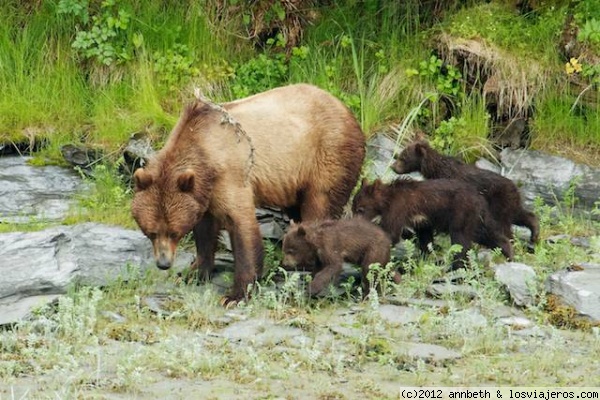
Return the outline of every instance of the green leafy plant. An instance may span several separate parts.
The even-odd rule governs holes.
[[[269,39],[267,42],[268,47],[267,52],[258,55],[243,63],[234,66],[234,76],[231,83],[231,88],[233,95],[237,98],[245,97],[249,95],[261,92],[283,84],[286,80],[288,75],[288,67],[285,54],[280,50],[286,45],[282,35],[278,35],[276,39]]]
[[[184,80],[188,80],[199,75],[200,69],[195,65],[196,61],[190,52],[188,46],[181,44],[176,44],[165,52],[155,52],[153,55],[153,68],[160,81],[164,82],[170,88],[177,88]]]
[[[91,16],[91,24],[88,8],[88,0],[61,0],[58,6],[57,13],[72,14],[80,20],[86,29],[78,31],[72,45],[84,59],[90,59],[107,66],[123,63],[132,59],[133,43],[129,38],[129,31],[131,14],[118,6],[118,0],[104,0],[101,4],[99,13]],[[136,43],[140,42],[139,35],[136,39]]]

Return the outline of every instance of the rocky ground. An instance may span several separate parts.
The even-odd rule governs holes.
[[[176,274],[190,263],[192,255],[183,251],[175,270],[168,274],[153,268],[150,244],[138,230],[89,223],[0,234],[0,325],[0,398],[244,398],[318,398],[323,399],[398,398],[400,386],[448,386],[515,385],[594,386],[600,373],[600,241],[597,230],[586,236],[547,233],[532,255],[521,244],[518,262],[508,263],[487,250],[474,254],[470,270],[453,275],[443,273],[444,253],[425,261],[411,256],[413,248],[407,242],[396,249],[397,262],[408,268],[403,284],[388,284],[384,294],[361,301],[356,289],[357,271],[347,264],[344,278],[332,296],[309,301],[302,294],[303,274],[268,275],[251,301],[228,311],[219,305],[220,297],[231,281],[231,259],[225,237],[219,258],[220,273],[210,285],[182,285]],[[67,209],[73,193],[85,189],[77,173],[54,167],[32,168],[20,158],[0,158],[0,180],[10,183],[0,188],[0,220],[5,223],[36,220],[43,227],[56,224]],[[522,183],[525,198],[561,202],[576,177],[580,221],[593,219],[600,179],[598,170],[535,153],[516,151],[505,153],[500,170]],[[258,210],[263,236],[275,243],[287,225],[285,217],[273,210]],[[394,144],[381,136],[371,143],[372,173],[382,177]],[[552,207],[542,220],[562,215]],[[271,245],[267,253],[274,257],[276,245]]]

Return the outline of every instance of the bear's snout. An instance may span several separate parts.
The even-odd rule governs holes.
[[[158,268],[162,270],[167,270],[172,266],[175,256],[177,242],[169,239],[163,239],[159,238],[153,242],[154,248],[154,254],[156,262]]]
[[[157,261],[157,267],[162,270],[168,270],[171,266],[171,262],[165,256],[161,256]]]

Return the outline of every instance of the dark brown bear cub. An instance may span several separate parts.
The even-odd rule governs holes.
[[[367,277],[370,265],[376,263],[384,266],[390,261],[390,240],[384,231],[376,225],[361,218],[356,218],[347,220],[329,220],[318,222],[307,222],[299,224],[292,223],[283,240],[283,251],[284,255],[283,266],[287,269],[295,269],[301,267],[312,272],[313,278],[309,286],[309,294],[314,295],[320,293],[332,282],[338,278],[342,270],[342,265],[344,261],[353,263],[361,266],[363,294],[367,295],[369,288]],[[393,278],[396,283],[400,283],[400,276],[397,272]]]
[[[399,179],[388,185],[384,184],[377,180],[371,185],[364,181],[353,202],[353,212],[370,220],[381,216],[381,226],[390,236],[393,244],[398,242],[403,232],[408,229],[414,230],[417,236],[420,248],[423,252],[427,251],[429,243],[433,241],[434,231],[449,233],[452,244],[461,244],[462,250],[456,256],[452,265],[452,270],[462,267],[468,251],[475,242],[490,248],[499,247],[507,258],[512,258],[513,250],[509,240],[500,230],[496,222],[489,212],[487,203],[474,187],[462,181],[445,179],[421,181],[406,179]]]
[[[458,179],[476,187],[480,194],[484,196],[488,203],[490,211],[500,226],[503,234],[510,239],[512,238],[512,224],[527,227],[531,232],[530,243],[537,243],[539,235],[539,223],[535,214],[523,208],[521,196],[515,184],[509,179],[492,171],[484,170],[451,157],[440,154],[425,141],[419,140],[410,144],[397,156],[392,168],[396,173],[401,174],[418,171],[427,179]]]

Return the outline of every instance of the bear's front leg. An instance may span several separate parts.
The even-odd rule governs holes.
[[[343,259],[336,257],[334,258],[326,259],[322,260],[323,267],[314,277],[309,286],[309,295],[312,296],[316,295],[323,291],[329,284],[337,280],[342,271],[343,267]]]
[[[234,281],[230,295],[223,299],[226,305],[230,303],[239,301],[248,298],[248,286],[255,281],[262,271],[263,261],[263,245],[258,223],[254,213],[254,208],[252,208],[251,213],[238,217],[231,217],[231,227],[228,229],[231,237],[235,263],[234,272]]]
[[[196,258],[192,263],[190,267],[190,273],[186,283],[189,283],[193,278],[197,278],[198,282],[203,281],[208,281],[214,270],[214,262],[220,228],[220,225],[215,217],[211,214],[207,212],[203,216],[201,220],[197,223],[193,229],[193,234],[197,252]]]

